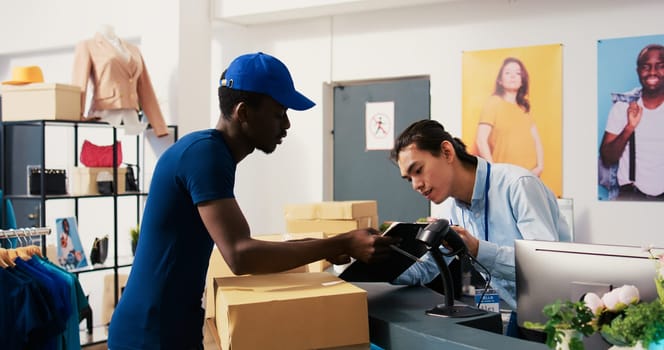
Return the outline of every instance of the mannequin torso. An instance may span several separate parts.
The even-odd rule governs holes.
[[[91,110],[91,117],[100,119],[110,124],[115,127],[119,127],[124,124],[126,134],[131,135],[139,134],[145,129],[147,125],[142,123],[138,120],[138,114],[136,110],[132,109],[106,109],[102,110]],[[116,34],[112,25],[104,24],[97,30],[107,42],[111,44],[122,58],[127,61],[130,59],[130,54],[123,44],[121,39]]]
[[[125,60],[129,60],[129,53],[123,45],[120,38],[116,34],[113,27],[110,25],[105,24],[101,25],[98,31],[118,52]]]
[[[138,133],[145,129],[146,123],[138,119],[138,111],[142,109],[146,118],[158,136],[168,135],[168,131],[155,93],[138,47],[118,37],[113,27],[109,25],[100,25],[93,38],[83,40],[77,44],[74,57],[74,68],[72,74],[73,84],[81,87],[81,104],[82,118],[99,118],[115,126],[123,125],[126,133]],[[91,99],[86,98],[89,87],[93,93]],[[86,103],[91,104],[86,115]]]

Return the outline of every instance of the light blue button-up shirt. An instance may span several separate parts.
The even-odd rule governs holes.
[[[505,302],[516,311],[516,294],[514,241],[518,239],[571,241],[571,234],[567,222],[559,209],[555,195],[543,184],[539,178],[526,169],[508,164],[491,164],[488,190],[486,184],[488,162],[479,156],[472,199],[470,205],[455,199],[450,218],[451,222],[464,228],[480,240],[477,259],[491,273],[491,285]],[[431,282],[440,272],[433,258],[427,253],[423,258],[423,262],[414,264],[392,283],[396,284],[418,285]],[[485,229],[485,213],[488,220],[488,233]],[[488,202],[488,212],[484,212]],[[479,267],[477,271],[484,272]]]

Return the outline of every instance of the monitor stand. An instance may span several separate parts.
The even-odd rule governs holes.
[[[440,304],[431,309],[426,311],[427,315],[443,317],[471,317],[485,314],[487,311],[475,307],[469,306],[454,305],[454,299],[451,273],[444,260],[442,254],[438,248],[435,247],[429,250],[437,265],[440,271],[440,275],[442,280],[445,297],[445,304]]]
[[[487,313],[487,311],[478,308],[467,306],[449,306],[441,304],[431,309],[426,311],[427,315],[443,317],[470,317],[482,315]]]

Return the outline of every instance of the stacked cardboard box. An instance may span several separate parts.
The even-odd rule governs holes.
[[[330,274],[324,273],[293,273],[215,278],[216,326],[222,349],[351,349],[369,349],[369,339],[367,297],[365,291]]]
[[[361,201],[332,201],[304,204],[292,204],[286,205],[284,211],[286,222],[286,231],[292,235],[305,235],[312,232],[321,232],[327,237],[361,228],[378,228],[377,202],[373,200],[363,200]],[[315,263],[309,265],[310,272],[315,272],[324,271],[332,265],[324,259]]]
[[[364,200],[362,201],[332,201],[304,204],[290,204],[285,206],[286,232],[291,233],[316,232],[323,232],[328,236],[346,232],[354,229],[371,227],[378,228],[378,223],[377,202],[374,200]]]

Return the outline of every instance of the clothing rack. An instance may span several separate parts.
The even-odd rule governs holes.
[[[17,238],[25,237],[46,236],[51,234],[51,228],[47,227],[29,227],[31,228],[10,229],[0,230],[0,239]],[[88,334],[92,334],[93,327],[92,310],[89,306],[79,313],[79,321],[86,320],[86,326]]]
[[[49,235],[51,232],[51,228],[45,227],[32,227],[30,228],[10,229],[4,230],[0,230],[0,238],[12,238],[42,236]]]

